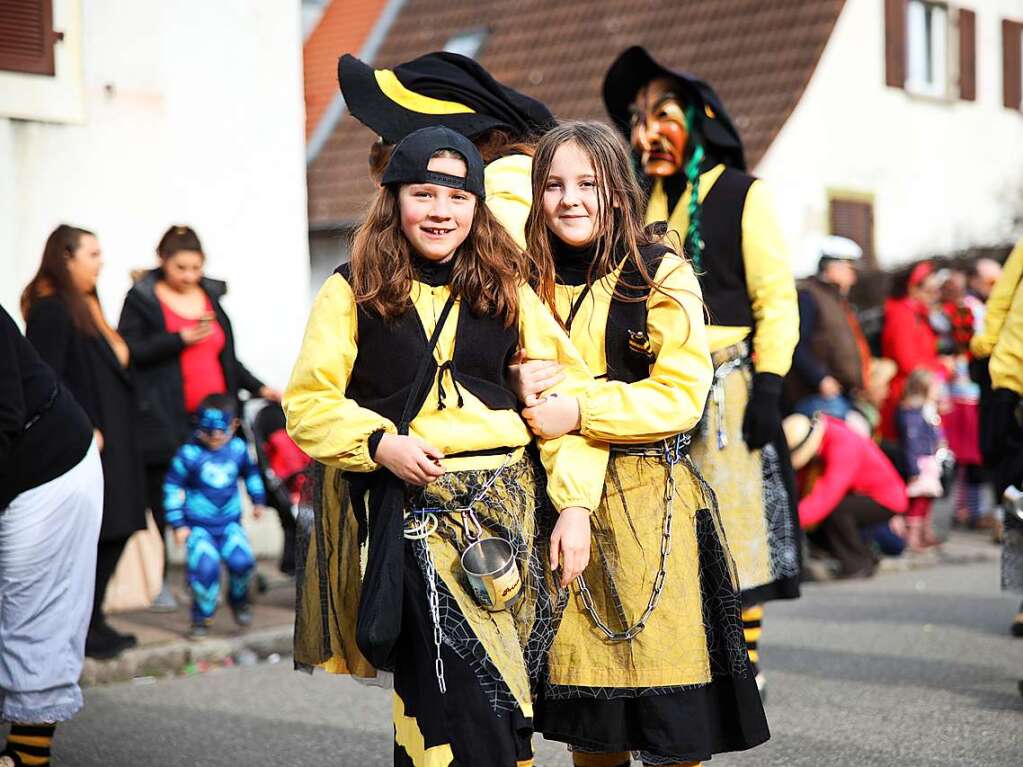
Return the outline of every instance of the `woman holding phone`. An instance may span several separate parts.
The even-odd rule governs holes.
[[[125,298],[118,329],[129,346],[138,371],[143,403],[141,442],[145,462],[147,501],[162,536],[164,532],[162,485],[171,457],[191,433],[190,415],[208,394],[227,393],[236,396],[242,390],[263,398],[278,401],[281,395],[252,374],[236,357],[232,326],[220,302],[226,291],[226,283],[204,276],[205,255],[197,233],[189,226],[170,226],[156,247],[161,266],[144,273]],[[174,610],[177,604],[165,584],[153,605],[155,609]]]

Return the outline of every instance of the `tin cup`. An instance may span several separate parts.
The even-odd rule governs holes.
[[[512,606],[518,601],[522,591],[521,577],[511,544],[503,538],[488,537],[475,540],[462,552],[461,563],[476,601],[488,611],[500,611]]]

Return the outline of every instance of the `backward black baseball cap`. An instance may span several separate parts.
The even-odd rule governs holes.
[[[396,145],[381,178],[381,185],[424,183],[430,183],[463,190],[474,195],[482,201],[485,197],[483,160],[477,148],[466,138],[458,132],[443,126],[433,126],[419,129],[409,134]],[[464,177],[431,171],[427,168],[431,158],[440,150],[450,150],[461,156],[466,163],[467,171]]]

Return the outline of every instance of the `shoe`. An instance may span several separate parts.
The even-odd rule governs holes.
[[[231,608],[235,622],[240,627],[248,627],[252,624],[253,618],[251,604],[247,602],[236,605],[232,603]]]
[[[149,609],[153,612],[162,613],[175,612],[178,608],[178,603],[171,590],[165,582],[162,586],[160,591],[153,601]]]
[[[842,571],[837,574],[837,579],[842,580],[868,579],[874,576],[878,567],[878,562],[873,562],[868,565],[853,571]]]
[[[128,645],[113,634],[105,632],[100,627],[94,627],[87,633],[85,645],[85,655],[96,660],[107,660],[119,656],[124,650],[128,649]]]
[[[1016,615],[1014,620],[1010,627],[1010,632],[1014,637],[1023,638],[1023,611],[1022,611]]]
[[[94,629],[101,634],[110,638],[122,645],[123,649],[129,649],[138,646],[137,636],[133,634],[120,633],[105,621]]]
[[[208,625],[204,622],[192,624],[188,633],[188,639],[193,640],[200,640],[209,636],[209,630]]]

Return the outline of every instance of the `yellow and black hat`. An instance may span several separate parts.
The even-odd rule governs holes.
[[[347,53],[339,61],[338,73],[340,87],[349,112],[387,142],[396,144],[411,132],[426,127],[445,126],[471,139],[493,128],[505,128],[518,140],[541,134],[556,124],[556,120],[544,104],[496,81],[482,66],[472,59],[451,52],[433,52],[389,69],[376,69]]]
[[[634,45],[622,53],[613,63],[604,78],[603,97],[607,111],[616,127],[628,138],[631,130],[630,107],[638,91],[653,80],[660,78],[668,78],[678,82],[682,90],[680,95],[687,104],[694,104],[700,111],[700,127],[704,143],[712,149],[715,156],[727,165],[745,171],[746,165],[743,146],[738,132],[715,91],[704,81],[689,73],[671,70],[658,63],[644,47]]]

